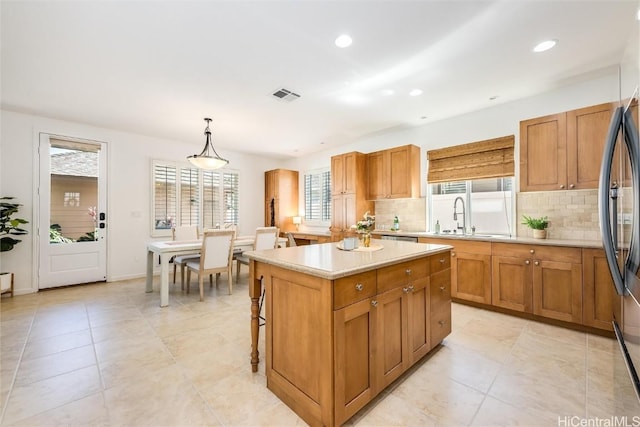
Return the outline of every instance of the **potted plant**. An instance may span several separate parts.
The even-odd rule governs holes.
[[[20,205],[12,202],[13,197],[2,197],[0,200],[0,252],[6,252],[12,250],[16,244],[22,241],[13,237],[27,234],[27,231],[20,227],[29,222],[21,218],[12,217],[18,212]],[[9,292],[13,294],[13,273],[5,272],[0,272],[0,289],[1,293]]]
[[[527,226],[533,230],[533,238],[545,239],[547,235],[547,229],[549,222],[548,217],[544,216],[545,217],[535,218],[529,216],[523,215],[523,219],[522,224]]]

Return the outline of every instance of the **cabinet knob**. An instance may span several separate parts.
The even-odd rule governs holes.
[[[405,271],[406,275],[411,276],[412,272],[412,270],[410,269],[406,269]]]
[[[525,264],[528,265],[530,264],[530,260],[525,260]]]
[[[534,261],[534,265],[539,266],[540,262],[539,264],[539,261]]]
[[[408,288],[409,291],[412,292],[414,291],[414,287],[413,285],[409,285]]]
[[[358,291],[362,291],[363,289],[363,285],[360,283],[359,283],[355,285],[355,289]]]
[[[453,257],[457,256],[456,255],[455,252],[452,252],[451,255]],[[441,260],[441,263],[443,263],[443,260]]]
[[[408,287],[404,287],[403,289],[403,293],[405,293],[405,294],[409,292],[409,291]]]
[[[564,189],[565,188],[564,184],[561,184],[560,187],[560,189]]]
[[[444,292],[446,288],[445,286],[440,286],[441,293],[442,292]]]
[[[444,327],[446,325],[446,321],[442,320],[441,320],[438,322],[441,327]]]
[[[372,299],[371,304],[373,307],[377,307],[378,303],[377,300],[373,300]]]
[[[576,186],[574,184],[570,184],[569,187],[570,188],[572,189]]]
[[[534,254],[535,252],[534,248],[533,250],[532,248],[530,251],[531,254]]]
[[[445,262],[445,259],[443,258],[442,258],[438,261],[442,264],[446,263]],[[452,253],[452,256],[454,256],[456,255]]]

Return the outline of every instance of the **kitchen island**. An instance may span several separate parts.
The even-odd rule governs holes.
[[[341,425],[438,344],[451,332],[450,246],[392,241],[375,241],[375,247],[343,252],[333,243],[261,251],[245,252],[250,259],[250,281],[252,350],[251,357],[252,371],[257,371],[258,364],[259,300],[263,287],[265,291],[266,367],[267,387],[310,425]]]

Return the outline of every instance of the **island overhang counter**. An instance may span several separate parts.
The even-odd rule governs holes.
[[[251,333],[252,337],[251,363],[253,372],[258,370],[259,302],[263,288],[265,293],[265,338],[267,387],[310,425],[341,425],[410,367],[441,342],[451,331],[450,246],[393,241],[376,241],[376,247],[350,251],[342,251],[333,243],[259,251],[244,252],[250,260]]]

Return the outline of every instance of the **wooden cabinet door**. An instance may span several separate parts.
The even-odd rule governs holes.
[[[481,254],[452,251],[451,258],[451,268],[452,296],[458,298],[485,304],[491,304],[491,256]]]
[[[384,150],[367,154],[368,170],[368,194],[367,199],[372,200],[383,199],[386,195],[385,180],[386,182],[386,171],[384,165]]]
[[[567,112],[567,183],[569,189],[579,189],[598,188],[600,170],[605,141],[613,110],[613,103],[606,103]]]
[[[447,269],[431,275],[430,280],[430,337],[430,348],[434,347],[442,341],[445,337],[451,333],[451,271]]]
[[[533,260],[533,313],[540,316],[576,323],[582,323],[582,264],[541,260]]]
[[[344,184],[344,155],[339,155],[331,157],[331,195],[337,195],[345,193]]]
[[[364,173],[364,168],[360,166],[364,165],[364,162],[358,163],[358,155],[362,156],[364,155],[354,152],[343,154],[343,190],[345,194],[352,194],[356,193],[359,175],[359,173]]]
[[[523,312],[532,312],[532,269],[531,260],[517,257],[500,256],[494,255],[492,259],[492,305]]]
[[[520,191],[541,191],[565,189],[567,176],[566,113],[561,113],[520,122]]]
[[[411,197],[410,184],[410,171],[411,167],[410,162],[410,153],[408,145],[388,150],[388,171],[388,185],[386,197],[391,198],[406,198]]]
[[[332,233],[338,232],[342,232],[344,227],[345,219],[345,209],[344,205],[345,199],[342,195],[332,195],[331,230]]]
[[[408,348],[407,335],[407,300],[401,286],[378,295],[372,302],[375,306],[376,330],[375,328],[376,346],[373,358],[376,390],[382,390],[401,375],[408,366],[407,352]]]
[[[612,325],[615,301],[619,302],[619,298],[616,293],[604,251],[600,249],[583,249],[583,324],[589,326],[609,331],[613,331]]]
[[[370,355],[373,354],[373,344],[375,340],[373,333],[375,323],[374,310],[371,304],[372,299],[366,299],[334,312],[334,357],[335,361],[334,370],[335,392],[335,424],[340,425],[368,403],[376,394]]]
[[[409,287],[403,289],[408,298],[408,342],[409,350],[408,354],[409,364],[413,364],[429,352],[431,348],[430,331],[430,297],[429,278],[425,277],[412,283]]]

